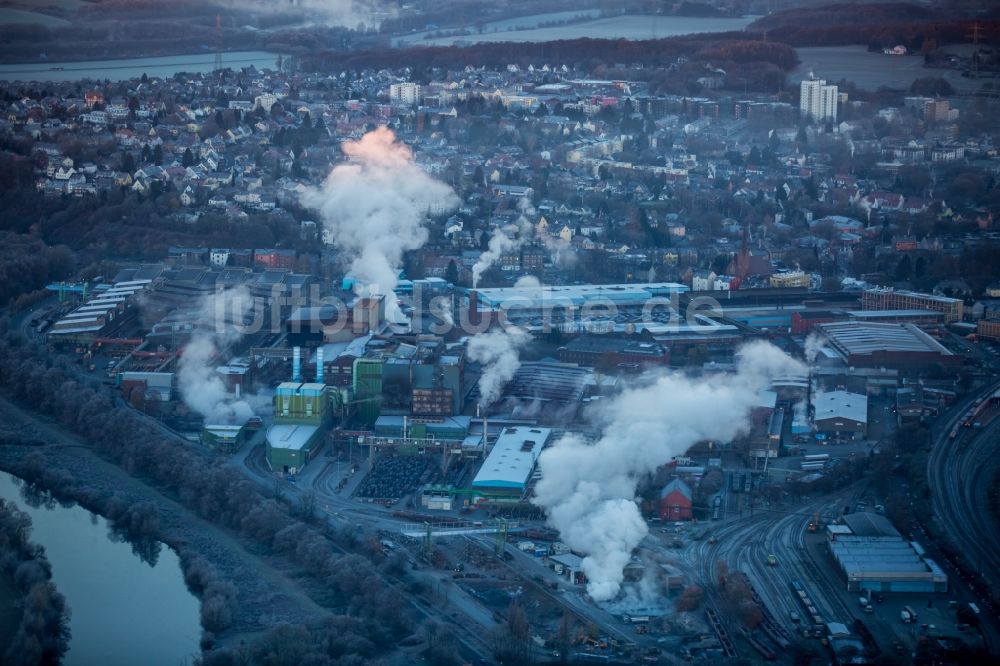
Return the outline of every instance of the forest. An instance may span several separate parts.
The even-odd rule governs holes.
[[[905,17],[906,22],[926,22],[939,20],[943,18],[937,11],[925,6],[907,2],[885,2],[883,3],[844,3],[794,8],[777,11],[756,20],[749,26],[750,30],[759,31],[811,26],[865,25],[893,23],[901,22],[900,17]]]
[[[862,45],[880,48],[904,45],[911,51],[925,51],[944,45],[968,42],[973,23],[971,19],[942,14],[928,7],[906,2],[870,3],[848,3],[791,9],[773,13],[750,24],[746,30],[753,32],[763,32],[770,38],[795,47]],[[1000,20],[978,20],[983,44],[1000,44]]]
[[[46,666],[58,664],[68,648],[70,610],[63,595],[58,592],[52,580],[51,566],[42,547],[31,542],[31,518],[11,503],[0,498],[0,575],[17,596],[17,605],[21,608],[17,626],[0,655],[0,663],[11,666]],[[4,635],[0,626],[0,638]]]
[[[36,291],[53,281],[65,279],[73,273],[75,262],[73,252],[64,246],[48,246],[37,237],[0,230],[0,304],[12,305],[19,296]]]
[[[474,47],[441,46],[370,50],[346,54],[332,51],[321,52],[303,58],[303,66],[321,71],[335,71],[408,67],[419,68],[453,67],[456,61],[474,66],[504,66],[510,63],[522,65],[545,63],[624,63],[651,66],[668,66],[681,56],[690,56],[704,49],[712,56],[728,58],[751,58],[787,69],[793,68],[798,61],[793,49],[784,44],[760,40],[743,32],[689,35],[651,40],[603,39],[585,38],[533,43],[502,42],[478,44]]]

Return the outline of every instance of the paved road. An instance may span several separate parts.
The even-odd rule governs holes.
[[[966,412],[976,399],[989,395],[1000,386],[998,382],[961,402],[932,428],[933,448],[928,460],[928,477],[936,522],[973,568],[978,570],[979,580],[967,581],[971,592],[980,599],[978,603],[990,620],[986,624],[985,639],[992,652],[1000,651],[1000,630],[997,626],[996,608],[990,608],[989,591],[1000,594],[1000,529],[988,506],[987,490],[1000,465],[996,450],[1000,435],[1000,419],[996,419],[983,428],[962,428],[961,423]],[[957,429],[956,437],[952,439],[949,434]]]

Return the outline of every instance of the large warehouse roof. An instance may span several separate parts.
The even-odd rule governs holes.
[[[873,580],[890,581],[916,581],[933,582],[937,585],[946,583],[947,576],[934,561],[927,558],[923,550],[918,544],[907,542],[884,516],[864,512],[844,515],[842,530],[831,531],[830,550],[846,574],[849,581]]]
[[[945,296],[907,290],[899,290],[891,288],[881,288],[877,287],[868,290],[868,293],[874,295],[887,294],[916,299],[931,302],[936,302],[945,305],[952,305],[958,303],[960,299]]]
[[[909,543],[900,538],[845,536],[838,536],[836,540],[830,543],[831,550],[838,561],[849,577],[867,574],[869,576],[876,574],[886,576],[908,577],[917,574],[932,575],[941,573],[937,565],[921,558]]]
[[[514,397],[525,400],[548,400],[564,402],[575,402],[582,399],[587,385],[591,382],[594,372],[588,368],[582,368],[574,364],[567,364],[555,362],[540,361],[538,362],[527,362],[521,365],[505,392],[505,396]]]
[[[813,405],[815,410],[814,421],[821,421],[829,419],[844,419],[867,424],[867,413],[868,401],[866,395],[852,393],[845,391],[834,391],[823,393],[817,393],[813,399]]]
[[[548,428],[520,426],[506,428],[498,437],[492,449],[472,483],[473,488],[498,488],[523,489],[533,470],[538,457],[553,431]]]
[[[654,297],[668,297],[672,294],[688,291],[688,287],[679,283],[664,282],[660,283],[631,284],[573,285],[530,287],[491,288],[476,290],[479,306],[484,309],[505,307],[522,308],[537,308],[543,306],[579,306],[597,301],[603,301],[621,305],[643,305]]]
[[[843,522],[850,530],[852,534],[865,537],[898,537],[901,535],[885,516],[868,512],[859,512],[857,513],[848,514],[843,517]]]
[[[880,353],[912,353],[937,354],[950,357],[951,352],[933,338],[913,324],[880,323],[851,321],[825,324],[821,324],[817,326],[833,347],[844,356],[862,356]]]

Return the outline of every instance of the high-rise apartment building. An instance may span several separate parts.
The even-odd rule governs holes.
[[[421,86],[415,83],[408,82],[393,84],[390,87],[390,102],[395,105],[412,106],[419,103],[421,98]]]
[[[800,91],[800,111],[802,116],[814,121],[824,121],[829,120],[836,121],[837,117],[839,91],[837,85],[828,85],[825,80],[816,78],[810,74],[810,78],[802,81]]]

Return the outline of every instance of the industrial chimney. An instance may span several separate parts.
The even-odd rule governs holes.
[[[301,383],[301,348],[298,346],[293,347],[292,372],[292,382]]]
[[[475,325],[479,324],[480,320],[478,309],[479,306],[478,301],[478,291],[474,289],[469,292],[468,319],[471,324]]]
[[[317,384],[324,384],[324,348],[321,346],[317,348],[316,357],[316,378],[315,380]]]

